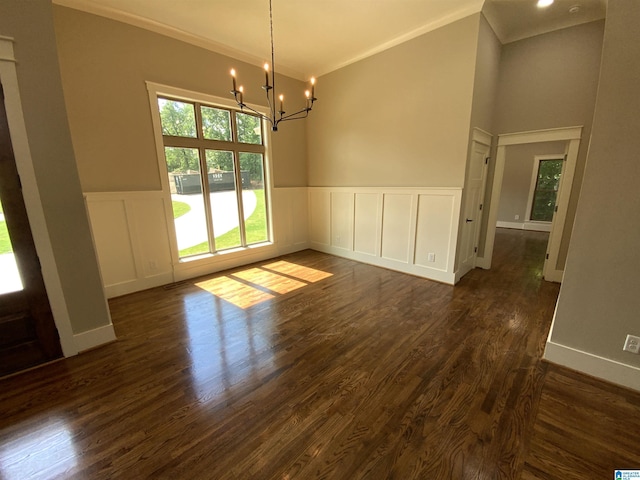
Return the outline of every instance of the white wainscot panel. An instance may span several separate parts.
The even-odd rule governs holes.
[[[312,189],[309,193],[309,201],[310,239],[312,243],[320,245],[330,245],[331,227],[330,219],[331,207],[331,202],[330,191],[323,189]]]
[[[172,264],[164,201],[161,192],[103,192],[85,194],[86,203],[106,295],[110,298],[173,282]]]
[[[449,262],[453,257],[451,249],[451,237],[456,219],[453,218],[454,206],[454,197],[450,195],[419,195],[418,204],[418,218],[416,236],[415,263],[420,266],[436,269],[446,272],[454,266]]]
[[[355,198],[354,231],[354,250],[359,253],[375,256],[379,256],[380,248],[380,240],[381,215],[382,209],[381,207],[382,195],[371,193],[356,193]]]
[[[404,194],[385,194],[383,202],[382,247],[382,257],[386,259],[406,263],[410,263],[410,244],[412,225],[412,208],[413,200],[412,195]]]
[[[320,251],[451,284],[455,283],[455,276],[453,271],[460,211],[461,188],[343,187],[309,187],[309,204],[311,247]]]
[[[330,215],[331,221],[331,244],[335,247],[348,250],[352,250],[353,242],[353,207],[354,209],[353,201],[354,197],[352,192],[331,192],[331,211]]]
[[[131,243],[124,199],[110,201],[88,201],[87,205],[97,254],[103,280],[105,286],[130,281],[134,281],[137,277],[134,252]]]

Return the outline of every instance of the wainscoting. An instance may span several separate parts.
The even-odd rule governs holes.
[[[106,293],[110,298],[239,266],[308,248],[450,284],[455,284],[455,256],[461,196],[461,188],[425,188],[421,189],[387,188],[301,187],[274,189],[271,201],[273,225],[273,243],[188,261],[180,261],[172,250],[173,225],[168,223],[166,198],[161,191],[85,193],[85,199]]]
[[[307,219],[307,188],[275,188],[271,199],[273,226],[273,243],[188,261],[180,261],[171,249],[171,239],[173,235],[173,226],[168,223],[166,212],[170,208],[162,191],[85,193],[85,199],[106,294],[110,298],[262,260],[308,248]]]
[[[311,249],[451,284],[455,284],[455,257],[462,188],[383,188],[309,187],[309,232]]]

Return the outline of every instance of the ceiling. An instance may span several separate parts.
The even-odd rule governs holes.
[[[482,10],[501,41],[505,43],[573,25],[603,18],[606,10],[605,0],[558,0],[545,10],[537,9],[534,0],[272,0],[276,65],[276,71],[302,80],[325,74],[376,53]],[[118,20],[154,31],[258,65],[270,60],[269,27],[269,5],[267,0],[52,0],[57,4]],[[580,4],[580,12],[569,14],[569,7]]]

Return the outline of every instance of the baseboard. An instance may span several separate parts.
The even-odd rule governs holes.
[[[487,259],[483,257],[477,257],[476,260],[476,267],[481,268],[486,270],[491,268],[491,266]]]
[[[278,256],[286,255],[305,250],[310,248],[310,244],[307,242],[301,242],[294,244],[290,244],[283,247],[279,245],[277,245]]]
[[[638,391],[640,391],[640,368],[628,365],[609,359],[601,357],[579,350],[549,341],[547,342],[543,358],[550,362],[555,363],[616,384]]]
[[[544,279],[547,281],[558,283],[562,283],[563,276],[564,272],[563,270],[552,270],[549,274],[545,275]]]
[[[534,231],[551,232],[551,223],[527,222],[522,223],[520,222],[515,222],[497,221],[495,225],[499,228],[517,229],[521,230]]]
[[[74,339],[78,352],[81,353],[85,351],[116,340],[115,332],[112,324],[101,327],[74,335]]]
[[[425,267],[418,265],[396,261],[368,254],[360,253],[345,249],[334,247],[329,245],[312,242],[310,248],[314,250],[345,258],[367,264],[405,273],[451,285],[455,285],[455,274],[451,272]]]
[[[168,284],[174,282],[172,272],[164,272],[164,273],[140,279],[134,279],[130,281],[105,286],[105,293],[108,298],[113,298],[148,289]]]
[[[524,224],[524,230],[530,231],[551,232],[551,223],[526,222]]]
[[[496,227],[501,228],[518,229],[523,230],[524,228],[524,223],[516,222],[497,221],[496,223]]]

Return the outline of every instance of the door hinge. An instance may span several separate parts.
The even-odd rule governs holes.
[[[565,154],[564,157],[564,161],[567,161],[568,158],[568,154]]]
[[[474,247],[474,253],[477,253],[478,249],[478,247]]]
[[[557,212],[558,211],[558,207],[557,204],[554,208],[554,212]]]
[[[480,204],[479,206],[479,210],[482,210],[483,208],[483,204]]]
[[[22,192],[22,185],[20,175],[17,175],[17,179],[18,187]]]
[[[490,159],[489,155],[488,157],[485,158],[485,164],[489,164],[488,163]]]
[[[546,257],[547,261],[549,259],[549,255],[547,252]]]

